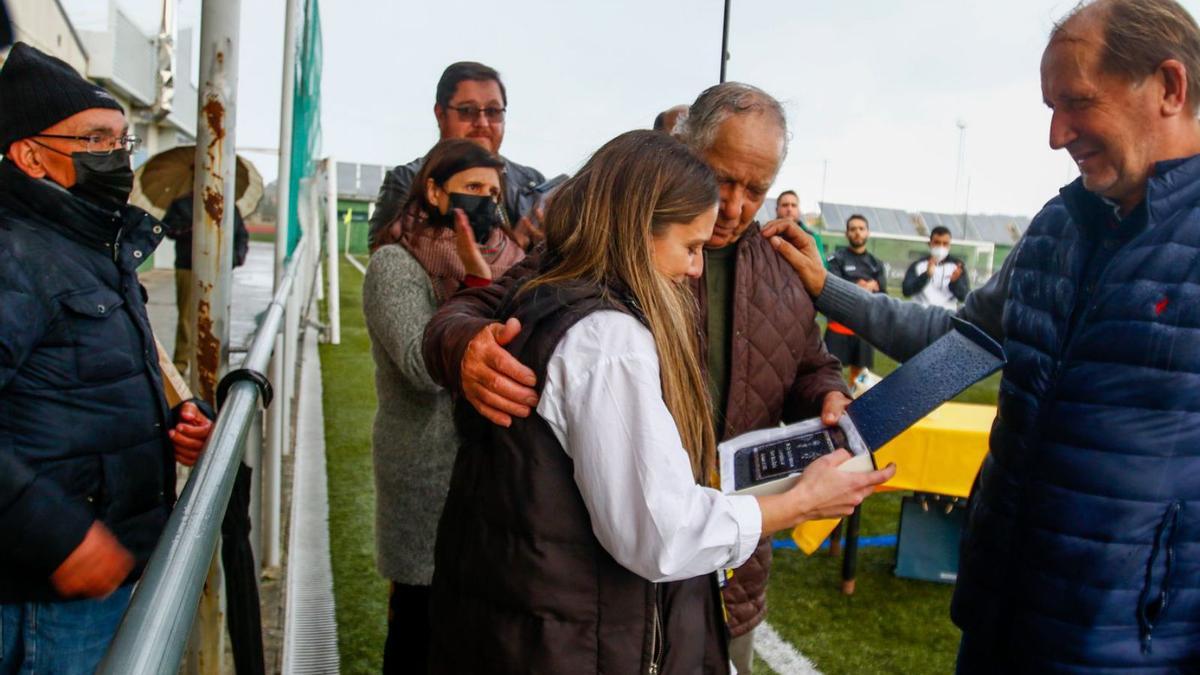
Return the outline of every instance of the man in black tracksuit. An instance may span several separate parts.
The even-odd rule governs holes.
[[[849,247],[839,249],[827,259],[826,265],[829,272],[843,279],[853,282],[871,292],[886,293],[886,270],[884,264],[866,249],[869,236],[869,224],[866,218],[859,214],[853,214],[846,221],[846,235]],[[828,350],[849,368],[848,379],[852,388],[856,379],[864,369],[872,369],[874,350],[869,344],[857,336],[848,328],[838,322],[830,321],[826,332],[825,340]]]

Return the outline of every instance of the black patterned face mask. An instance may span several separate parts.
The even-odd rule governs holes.
[[[482,245],[486,243],[491,236],[493,230],[502,222],[499,210],[499,204],[490,196],[473,195],[464,193],[457,193],[451,192],[449,196],[448,212],[439,216],[437,224],[453,229],[454,225],[453,211],[457,208],[463,210],[468,219],[477,244]]]
[[[116,149],[106,155],[93,155],[86,152],[75,152],[70,155],[74,166],[76,181],[68,190],[74,194],[104,208],[115,210],[126,204],[133,189],[134,177],[128,150]]]

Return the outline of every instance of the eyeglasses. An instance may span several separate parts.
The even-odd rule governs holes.
[[[73,135],[39,134],[35,137],[50,138],[81,141],[85,144],[85,150],[89,155],[104,156],[111,154],[114,150],[121,149],[132,152],[140,145],[141,140],[138,136],[128,135],[117,137],[102,135],[77,136]]]
[[[483,108],[473,105],[464,105],[462,106],[448,106],[449,109],[455,111],[463,120],[473,121],[477,119],[481,113],[484,114],[489,122],[503,122],[505,117],[506,108],[496,107],[487,107]]]

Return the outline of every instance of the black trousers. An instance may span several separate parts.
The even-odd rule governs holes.
[[[237,675],[262,675],[265,671],[258,574],[250,542],[251,522],[249,513],[252,477],[252,470],[244,463],[239,466],[234,486],[222,524],[221,554],[225,578],[227,605],[226,618]]]
[[[425,675],[429,670],[429,655],[431,635],[430,618],[430,587],[403,584],[392,581],[388,607],[388,628],[384,651],[382,672],[386,675],[413,674]]]

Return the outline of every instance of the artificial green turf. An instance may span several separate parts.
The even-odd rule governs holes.
[[[776,549],[768,592],[768,620],[778,633],[827,675],[880,673],[929,674],[953,672],[960,633],[948,618],[952,586],[899,578],[893,574],[896,551],[894,547],[859,549],[855,593],[849,597],[840,592],[842,559],[822,550],[809,557],[794,549]],[[905,493],[881,493],[864,502],[859,532],[862,537],[897,533],[900,503]],[[995,405],[1000,377],[998,373],[967,389],[955,401]],[[885,376],[898,366],[895,361],[877,352],[873,372]]]
[[[825,675],[878,673],[931,674],[952,672],[960,633],[948,619],[952,586],[894,577],[895,551],[894,547],[859,549],[855,594],[848,596],[841,593],[841,560],[821,551],[808,558],[796,550],[776,550],[768,593],[768,619],[780,636],[813,662]],[[865,503],[862,536],[885,533],[875,529],[879,523],[886,523],[885,531],[895,532],[900,494],[875,495]]]
[[[386,632],[387,584],[375,569],[374,514],[375,499],[370,434],[376,403],[373,363],[361,307],[362,274],[343,260],[340,267],[341,345],[320,344],[329,496],[329,525],[341,671],[350,674],[380,673]]]

